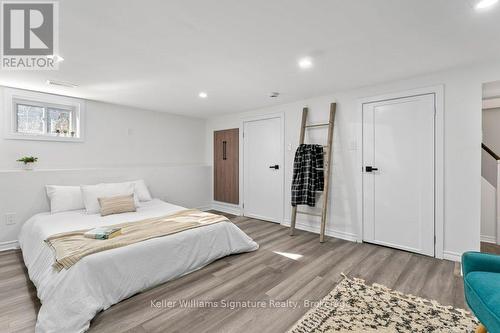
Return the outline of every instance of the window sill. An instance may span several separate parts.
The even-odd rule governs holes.
[[[14,133],[10,133],[6,135],[5,134],[4,138],[10,140],[21,140],[42,141],[46,141],[67,142],[82,142],[85,140],[81,137],[74,137],[56,136],[36,135],[22,134]]]

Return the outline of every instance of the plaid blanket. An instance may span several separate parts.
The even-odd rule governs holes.
[[[317,191],[323,191],[324,185],[324,173],[323,169],[324,165],[324,161],[323,146],[315,144],[301,144],[298,148],[295,154],[291,194],[291,203],[293,207],[302,204],[314,207],[315,205]]]

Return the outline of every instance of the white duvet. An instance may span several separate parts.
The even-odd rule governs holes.
[[[36,324],[36,332],[82,332],[88,329],[91,320],[97,313],[136,293],[199,269],[219,258],[235,253],[257,250],[259,245],[231,222],[223,222],[185,231],[175,234],[152,239],[127,246],[102,252],[85,257],[68,270],[64,269],[59,272],[52,268],[54,261],[54,253],[43,241],[48,237],[57,233],[127,222],[139,221],[147,218],[165,215],[185,209],[156,199],[141,205],[136,213],[126,213],[102,217],[96,214],[88,215],[83,211],[64,212],[55,214],[43,213],[35,215],[24,224],[19,237],[19,241],[30,278],[36,286],[38,297],[42,304]]]

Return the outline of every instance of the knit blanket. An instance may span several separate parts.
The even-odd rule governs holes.
[[[229,221],[226,217],[196,210],[192,209],[177,212],[173,214],[138,221],[112,225],[112,227],[121,227],[121,235],[105,240],[93,239],[84,237],[84,233],[92,229],[90,229],[61,233],[51,236],[44,241],[54,250],[55,256],[55,262],[52,266],[58,270],[68,269],[86,256],[100,252],[126,246],[154,238],[162,237],[191,229],[205,226],[224,221]]]

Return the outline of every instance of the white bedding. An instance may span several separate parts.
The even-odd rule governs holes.
[[[98,253],[85,257],[68,270],[56,271],[52,266],[54,259],[53,251],[43,242],[47,237],[57,233],[133,221],[170,214],[185,208],[155,199],[149,202],[143,203],[137,212],[113,215],[102,217],[96,214],[88,215],[83,210],[58,213],[57,214],[43,213],[35,215],[24,224],[19,237],[24,259],[30,278],[36,286],[38,296],[42,304],[36,324],[36,332],[83,332],[89,328],[90,320],[99,312],[136,293],[199,269],[217,259],[230,254],[257,250],[259,245],[231,222],[223,222],[189,230],[163,237],[152,239],[127,246]]]

